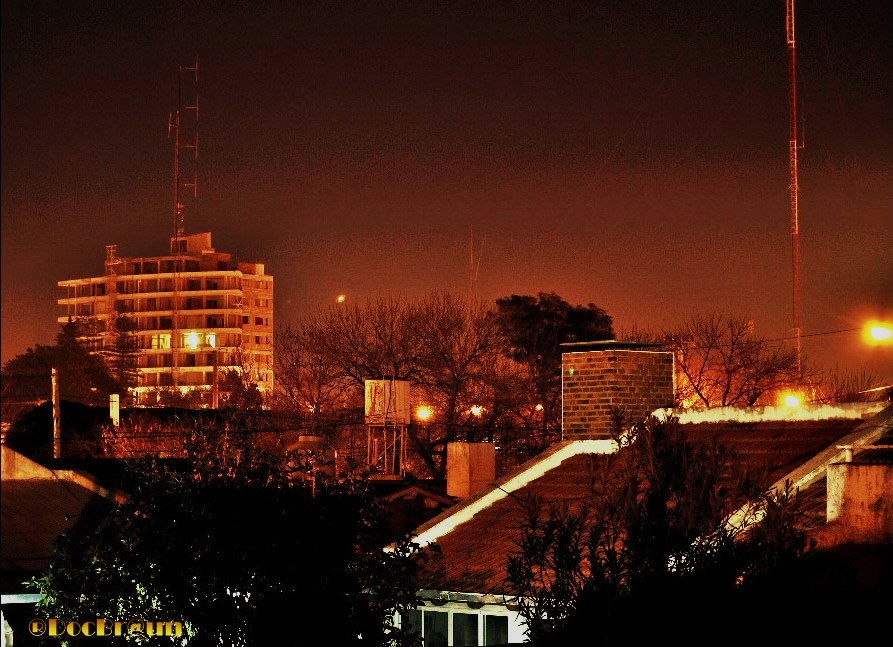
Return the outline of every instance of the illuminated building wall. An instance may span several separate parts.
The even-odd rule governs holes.
[[[110,355],[115,347],[116,337],[112,321],[117,311],[135,320],[138,351],[138,385],[133,393],[136,404],[153,405],[164,390],[178,390],[184,394],[199,391],[208,405],[212,405],[215,379],[231,368],[242,372],[264,392],[273,389],[273,276],[266,274],[264,263],[236,262],[229,253],[216,252],[211,245],[211,234],[206,232],[171,239],[171,254],[137,258],[118,256],[115,244],[106,247],[105,275],[57,282],[66,294],[57,301],[66,311],[57,321],[62,325],[70,319],[85,323],[83,340],[94,353]]]

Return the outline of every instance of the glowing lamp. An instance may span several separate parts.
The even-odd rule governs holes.
[[[476,417],[480,417],[482,414],[484,409],[482,406],[478,405],[473,405],[469,410],[472,415]]]
[[[433,410],[429,407],[425,405],[422,405],[416,408],[416,417],[423,422],[428,420],[433,414]]]
[[[801,402],[801,396],[795,393],[784,393],[781,397],[784,406],[793,408],[800,406]]]
[[[887,322],[873,321],[866,325],[863,332],[863,337],[866,343],[870,345],[893,345],[893,324]]]
[[[346,295],[344,294],[339,294],[336,299],[337,304],[338,303],[344,303],[346,299]]]

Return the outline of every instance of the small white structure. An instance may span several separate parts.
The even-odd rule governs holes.
[[[404,471],[406,442],[405,441],[406,427],[410,422],[410,384],[408,380],[395,378],[365,380],[365,423],[368,435],[367,454],[367,464],[374,472],[373,476],[380,478],[402,478]]]

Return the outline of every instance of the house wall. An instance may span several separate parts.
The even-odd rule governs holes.
[[[414,611],[404,616],[397,614],[397,621],[401,627],[421,632],[423,638],[422,647],[432,646],[514,644],[527,642],[525,634],[526,624],[518,612],[502,604],[485,604],[473,602],[446,602],[438,601],[437,605],[420,603]],[[493,623],[499,625],[501,631],[496,636],[487,634],[488,616],[494,620],[499,617],[500,621]],[[473,626],[470,637],[467,631],[469,624]],[[464,635],[460,637],[460,627],[465,628]]]
[[[599,439],[610,439],[613,408],[620,408],[633,417],[645,416],[662,407],[672,406],[674,401],[674,360],[672,352],[640,349],[639,345],[614,343],[600,345],[595,342],[576,351],[577,344],[567,344],[562,357],[562,426],[564,440]]]
[[[893,465],[887,464],[853,463],[847,462],[827,465],[827,497],[826,510],[828,523],[835,522],[850,529],[853,536],[873,539],[885,542],[893,542]]]

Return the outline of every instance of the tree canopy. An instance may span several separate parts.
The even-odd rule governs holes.
[[[806,547],[806,533],[798,529],[796,508],[789,492],[773,497],[763,493],[755,476],[738,468],[734,453],[720,446],[700,446],[687,441],[675,420],[648,419],[634,424],[629,432],[616,438],[622,447],[593,470],[591,496],[586,500],[548,506],[539,501],[528,501],[517,550],[509,559],[507,578],[519,595],[522,615],[528,623],[529,636],[536,645],[578,644],[585,636],[586,644],[607,645],[621,639],[632,642],[656,635],[690,637],[713,620],[709,613],[720,613],[725,622],[742,609],[748,591],[760,587],[769,573],[802,555]],[[766,515],[761,523],[743,528],[725,524],[730,514],[748,503],[756,506]]]
[[[456,440],[493,440],[498,434],[503,456],[511,454],[516,446],[518,463],[556,439],[560,426],[561,342],[609,339],[613,334],[610,317],[595,305],[572,306],[554,293],[508,297],[495,303],[475,302],[445,291],[411,302],[396,298],[381,298],[362,303],[336,306],[277,331],[276,350],[277,389],[280,400],[305,420],[307,427],[318,433],[333,432],[348,419],[340,413],[353,406],[361,416],[364,381],[388,376],[411,382],[413,406],[426,405],[436,413],[423,424],[410,424],[406,430],[415,476],[444,477],[446,444]]]
[[[278,644],[325,645],[402,645],[403,633],[393,625],[394,612],[414,603],[413,548],[406,540],[399,540],[395,551],[382,550],[394,538],[388,535],[382,510],[362,480],[316,482],[314,488],[288,478],[288,472],[275,455],[233,438],[228,446],[221,437],[198,432],[190,445],[193,471],[176,470],[143,463],[132,479],[128,500],[113,509],[89,513],[57,540],[50,568],[31,585],[45,596],[37,609],[44,617],[130,619],[181,622],[185,633],[177,639],[151,638],[161,644],[257,646]]]
[[[561,343],[608,340],[614,337],[612,318],[603,310],[593,304],[573,306],[555,293],[540,293],[536,296],[515,295],[497,299],[495,316],[504,340],[504,351],[506,355],[526,368],[532,391],[543,409],[542,422],[543,433],[551,425],[560,424],[561,369],[562,355]]]
[[[121,385],[102,358],[93,354],[77,340],[80,333],[80,324],[72,320],[61,326],[54,345],[37,345],[6,362],[2,370],[2,386],[3,420],[10,423],[18,415],[52,398],[52,368],[57,370],[59,398],[89,405],[107,405],[111,393],[120,393]]]

